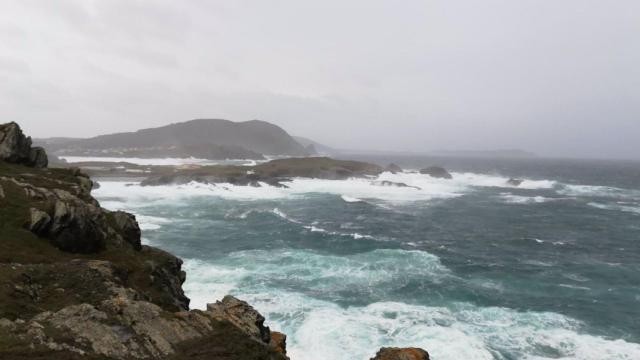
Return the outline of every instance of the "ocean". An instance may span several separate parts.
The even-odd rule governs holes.
[[[295,360],[368,360],[381,346],[415,346],[427,349],[434,360],[469,359],[640,359],[640,162],[526,159],[519,160],[434,158],[414,156],[350,156],[384,165],[392,161],[411,171],[430,165],[443,165],[454,175],[452,180],[435,179],[418,173],[382,174],[377,178],[336,181],[295,178],[288,189],[195,184],[141,188],[136,182],[102,180],[94,195],[105,208],[135,213],[143,231],[143,242],[164,249],[184,259],[188,278],[184,286],[193,308],[202,308],[229,293],[250,303],[265,316],[271,329],[286,333],[289,356]],[[382,186],[382,180],[404,183],[413,187]],[[517,188],[506,183],[510,177],[525,179]]]

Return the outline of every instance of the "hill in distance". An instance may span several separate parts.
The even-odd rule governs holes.
[[[222,159],[263,159],[265,155],[290,156],[304,156],[312,154],[284,130],[276,125],[264,121],[256,120],[241,122],[235,122],[219,119],[198,119],[155,128],[144,129],[133,132],[118,133],[85,139],[62,138],[40,139],[35,141],[56,155],[63,156],[146,157],[192,157],[217,160]]]

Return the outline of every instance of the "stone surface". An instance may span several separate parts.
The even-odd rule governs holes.
[[[139,226],[134,215],[121,211],[112,212],[112,216],[116,227],[124,237],[125,241],[129,242],[136,250],[141,250],[141,231]]]
[[[231,296],[225,296],[222,300],[212,304],[207,304],[207,310],[217,315],[227,319],[236,325],[245,332],[260,340],[265,343],[271,343],[271,337],[270,329],[264,326],[265,318],[254,309],[247,303]]]
[[[48,163],[46,154],[42,148],[39,147],[31,148],[32,143],[31,138],[25,136],[19,126],[14,122],[4,124],[0,124],[0,159],[12,163],[23,164],[29,166],[42,168],[46,167]]]
[[[428,167],[420,170],[420,174],[425,174],[435,178],[447,179],[451,179],[453,178],[451,174],[445,169],[441,167],[437,166],[431,166],[433,167]]]
[[[381,348],[376,355],[376,356],[370,360],[429,360],[430,358],[428,352],[422,349],[418,348]]]

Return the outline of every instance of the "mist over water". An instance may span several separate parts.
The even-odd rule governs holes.
[[[336,181],[294,179],[289,189],[194,184],[158,187],[140,187],[133,183],[101,181],[101,188],[93,192],[104,207],[137,213],[146,243],[165,249],[185,259],[187,278],[185,288],[194,308],[201,308],[229,293],[248,301],[267,317],[270,328],[287,333],[289,353],[293,359],[368,359],[381,346],[417,346],[428,349],[434,359],[640,359],[640,206],[640,165],[625,163],[437,159],[453,172],[453,181],[439,180],[415,173],[383,174],[377,178]],[[383,163],[394,161],[411,170],[433,163],[436,159],[402,158],[365,158]],[[418,188],[381,186],[382,180],[407,183]],[[526,179],[520,187],[506,185],[510,176]]]

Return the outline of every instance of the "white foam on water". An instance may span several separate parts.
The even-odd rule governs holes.
[[[61,156],[59,157],[69,163],[88,162],[125,162],[140,165],[147,166],[151,165],[164,166],[193,165],[217,165],[222,164],[229,165],[233,164],[236,165],[253,166],[260,162],[264,162],[267,160],[260,160],[260,161],[245,159],[238,159],[216,160],[204,159],[191,157],[185,158],[148,158],[126,157],[94,157],[72,156]]]
[[[141,230],[143,231],[150,230],[156,230],[160,229],[164,225],[172,223],[174,220],[154,216],[135,214]]]
[[[344,180],[328,180],[304,178],[295,178],[286,184],[289,188],[278,188],[261,182],[261,187],[241,186],[230,184],[206,184],[194,182],[180,185],[147,186],[143,187],[136,183],[128,187],[121,182],[101,181],[101,187],[93,193],[98,197],[125,197],[134,204],[150,201],[174,200],[181,197],[200,196],[215,196],[232,200],[260,200],[294,198],[316,193],[334,194],[346,202],[358,202],[374,199],[392,203],[401,202],[424,201],[457,197],[474,190],[477,187],[511,187],[506,183],[509,178],[469,173],[454,173],[451,180],[433,178],[427,175],[416,173],[393,173],[385,172],[374,178],[355,178]],[[519,188],[528,189],[545,189],[553,186],[554,182],[545,180],[537,181],[526,179]],[[407,186],[384,186],[379,183],[383,181],[387,181],[409,185]]]
[[[370,235],[365,235],[355,232],[357,233],[346,233],[331,231],[321,228],[314,226],[316,225],[311,225],[309,226],[302,226],[306,229],[312,232],[316,232],[337,236],[344,236],[351,237],[357,240],[360,239],[374,239],[374,237]]]
[[[606,186],[579,185],[563,184],[557,193],[573,196],[602,197],[606,197],[624,200],[635,199],[640,200],[640,190],[628,189]]]
[[[363,200],[357,198],[351,197],[345,195],[341,195],[342,200],[349,203],[363,202]]]
[[[249,302],[267,318],[267,324],[274,330],[285,332],[288,336],[288,352],[291,358],[303,360],[335,360],[370,359],[381,346],[416,346],[428,349],[434,360],[496,359],[495,354],[508,354],[509,358],[528,359],[569,359],[573,360],[640,359],[640,345],[620,340],[612,340],[586,334],[582,331],[583,323],[560,314],[545,312],[521,312],[506,308],[476,306],[472,304],[455,302],[444,305],[419,305],[388,301],[375,302],[366,306],[342,307],[333,302],[323,299],[334,291],[357,289],[362,291],[384,289],[408,276],[437,279],[451,275],[435,256],[423,252],[398,250],[378,250],[368,253],[343,257],[298,250],[256,250],[237,252],[214,262],[190,260],[185,263],[188,275],[185,287],[194,307],[201,308],[229,293]],[[296,292],[296,284],[305,290]],[[286,283],[285,287],[277,286]]]
[[[516,187],[507,183],[510,178],[496,175],[492,175],[473,173],[452,173],[453,178],[451,181],[470,186],[484,187],[514,188],[531,190],[542,189],[551,189],[558,183],[551,180],[541,180],[523,179],[522,183]]]
[[[504,202],[510,204],[536,204],[548,202],[562,200],[559,198],[552,198],[540,196],[526,196],[516,195],[509,193],[500,193],[500,199]]]
[[[638,214],[640,214],[640,206],[636,207],[632,206],[616,204],[605,204],[593,202],[590,202],[586,205],[596,208],[604,210],[620,211],[633,213]]]

